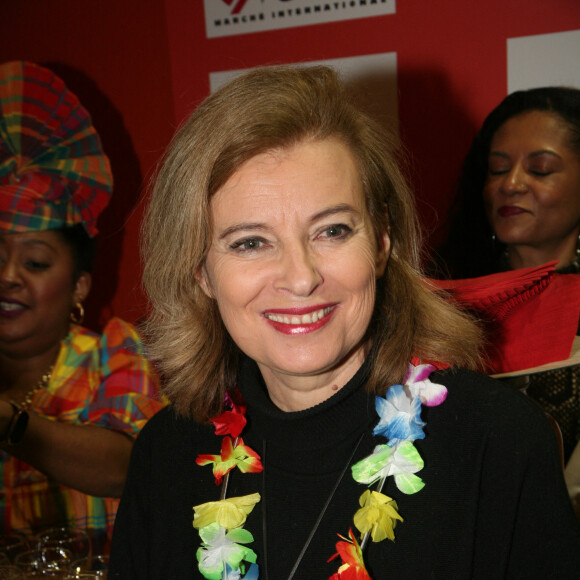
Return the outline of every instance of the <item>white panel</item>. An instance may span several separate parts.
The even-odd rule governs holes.
[[[566,32],[539,35],[508,39],[507,44],[508,66],[508,93],[534,87],[564,85],[580,88],[580,29]]]

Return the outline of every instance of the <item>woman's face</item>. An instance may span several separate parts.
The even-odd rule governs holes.
[[[73,256],[68,246],[57,232],[48,230],[36,232],[0,235],[0,352],[29,356],[42,353],[56,345],[67,333],[71,308],[74,303],[85,298],[90,288],[90,276],[84,272],[75,283]]]
[[[567,247],[574,248],[575,240],[580,230],[580,155],[570,148],[568,129],[562,120],[556,115],[540,111],[530,111],[509,119],[496,132],[491,143],[488,174],[483,193],[489,222],[500,241],[508,245],[532,247],[541,250],[549,250]]]
[[[244,164],[214,196],[211,203],[213,238],[206,262],[197,277],[204,291],[216,300],[224,323],[234,341],[249,356],[257,361],[274,403],[286,410],[307,407],[324,400],[351,378],[365,358],[363,340],[374,307],[376,278],[384,273],[390,242],[386,233],[378,249],[366,208],[359,171],[351,152],[340,141],[330,140],[303,142],[289,149],[260,154]]]

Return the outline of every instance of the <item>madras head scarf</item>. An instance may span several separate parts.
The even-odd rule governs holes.
[[[87,111],[59,77],[49,70],[36,64],[22,61],[0,64],[0,233],[17,233],[66,227],[83,224],[89,236],[94,237],[97,233],[96,220],[109,201],[112,189],[112,175],[109,161],[102,149],[101,142]]]

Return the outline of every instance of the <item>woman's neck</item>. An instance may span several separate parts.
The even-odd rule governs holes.
[[[579,241],[577,234],[557,243],[548,246],[537,247],[526,245],[509,245],[506,250],[507,254],[507,260],[510,268],[515,269],[533,267],[537,267],[555,260],[559,262],[557,269],[564,268],[577,258],[577,254]]]
[[[339,367],[311,375],[295,375],[279,372],[263,365],[258,364],[271,401],[282,411],[293,412],[305,410],[323,402],[332,396],[339,390],[353,377],[364,362],[365,355],[364,350],[361,348],[356,351]]]
[[[60,348],[60,342],[43,352],[25,357],[13,357],[4,353],[0,353],[0,396],[4,399],[12,399],[17,402],[25,396],[42,378],[54,364],[58,355]]]

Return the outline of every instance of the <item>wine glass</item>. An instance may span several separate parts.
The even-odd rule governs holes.
[[[79,528],[59,527],[53,527],[37,534],[35,538],[35,543],[38,550],[45,547],[56,548],[61,548],[67,550],[71,555],[73,560],[91,557],[91,541],[88,534],[85,530]]]
[[[64,579],[68,577],[72,560],[71,554],[68,550],[58,547],[42,547],[40,548],[31,550],[22,553],[16,556],[14,563],[24,573],[26,578],[44,578],[48,577]]]
[[[95,578],[98,580],[103,580],[107,578],[108,561],[108,557],[104,555],[96,555],[91,558],[83,558],[74,561],[71,567],[71,578]]]

